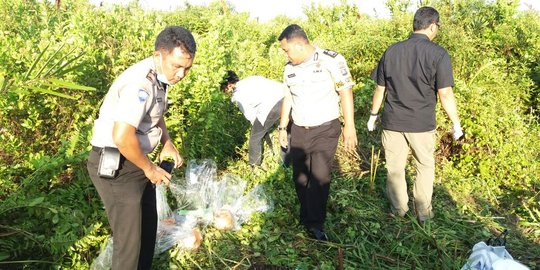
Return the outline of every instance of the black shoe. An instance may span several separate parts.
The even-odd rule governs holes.
[[[328,237],[326,233],[322,230],[315,228],[308,228],[308,232],[311,238],[321,241],[328,241]]]

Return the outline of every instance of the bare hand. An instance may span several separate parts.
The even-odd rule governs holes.
[[[357,139],[355,127],[349,127],[345,126],[343,129],[343,140],[344,146],[346,151],[350,152],[355,150],[358,142]]]
[[[286,130],[280,130],[279,133],[279,140],[281,147],[286,148],[288,148],[288,135]]]
[[[169,185],[171,177],[171,175],[161,168],[159,166],[152,164],[152,167],[144,172],[146,177],[150,180],[150,182],[156,185],[163,183],[167,185]]]
[[[183,159],[176,148],[171,141],[169,141],[164,145],[159,157],[159,160],[162,161],[166,158],[168,158],[168,157],[173,159],[175,164],[175,168],[177,168],[183,165]]]

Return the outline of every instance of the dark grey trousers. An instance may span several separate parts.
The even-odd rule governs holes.
[[[122,157],[119,173],[115,179],[100,178],[97,173],[99,158],[99,151],[94,147],[89,156],[87,166],[90,177],[104,205],[113,234],[113,259],[112,270],[127,269],[151,269],[155,245],[157,226],[156,193],[154,187],[149,180],[145,177],[144,172],[129,161]]]
[[[259,165],[262,163],[263,147],[263,138],[268,145],[271,150],[273,146],[269,133],[272,129],[279,120],[280,118],[282,101],[278,101],[272,109],[268,115],[264,124],[264,126],[257,118],[254,122],[251,131],[249,142],[249,163],[252,165]]]

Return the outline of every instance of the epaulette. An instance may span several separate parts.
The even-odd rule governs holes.
[[[146,76],[146,77],[151,83],[155,84],[156,82],[157,75],[154,70],[150,69]]]
[[[152,84],[152,85],[156,86],[159,90],[165,91],[165,86],[158,80],[157,79],[157,74],[154,70],[150,69],[146,76],[146,77]]]
[[[338,54],[337,52],[330,50],[327,49],[323,51],[323,53],[333,58],[335,58]]]

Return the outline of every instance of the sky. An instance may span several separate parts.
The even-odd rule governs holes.
[[[313,3],[324,5],[332,5],[340,3],[343,0],[225,0],[233,5],[237,12],[248,12],[251,18],[257,19],[261,22],[265,22],[270,20],[279,15],[284,15],[291,18],[300,18],[304,17],[303,12],[303,8]],[[344,0],[349,4],[353,4],[357,6],[360,12],[368,14],[372,16],[386,18],[390,16],[390,11],[386,8],[384,0]],[[206,5],[213,0],[138,0],[143,7],[166,10],[180,6],[183,6],[185,1],[195,5]],[[521,0],[520,9],[532,8],[540,12],[540,0]],[[94,4],[98,4],[102,2],[106,4],[113,3],[126,3],[137,0],[88,0]]]

